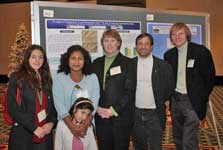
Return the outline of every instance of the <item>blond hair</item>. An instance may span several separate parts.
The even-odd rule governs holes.
[[[173,43],[172,39],[172,35],[174,31],[178,31],[182,29],[184,29],[185,33],[186,33],[186,37],[189,43],[191,40],[191,35],[192,37],[191,32],[187,25],[184,23],[178,22],[180,23],[176,23],[171,27],[169,37],[170,35],[170,39]]]

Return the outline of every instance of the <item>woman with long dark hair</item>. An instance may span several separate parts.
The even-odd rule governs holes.
[[[37,45],[30,45],[27,49],[24,55],[23,61],[19,69],[11,75],[8,88],[7,94],[8,110],[10,114],[14,121],[10,134],[9,142],[8,146],[9,150],[52,150],[53,146],[52,129],[57,121],[56,115],[56,111],[54,107],[52,93],[52,81],[48,63],[45,51],[41,46]],[[22,101],[19,105],[17,102],[18,95]],[[20,90],[21,94],[17,93],[18,89]]]
[[[91,120],[90,118],[81,126],[76,126],[72,123],[72,119],[69,113],[70,108],[77,98],[81,97],[85,97],[91,99],[93,103],[94,108],[97,108],[98,104],[99,94],[99,85],[97,77],[95,74],[90,74],[89,68],[91,64],[91,59],[89,53],[82,47],[78,45],[74,45],[69,47],[65,53],[61,55],[60,63],[58,73],[55,77],[53,83],[53,93],[55,106],[58,113],[58,119],[63,120],[72,133],[76,136],[85,136],[87,128]]]

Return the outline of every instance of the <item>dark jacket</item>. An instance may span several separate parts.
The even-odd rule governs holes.
[[[35,145],[32,141],[33,133],[37,127],[35,123],[36,101],[36,94],[35,90],[31,89],[27,85],[24,80],[21,86],[21,104],[19,107],[16,102],[17,90],[17,79],[15,75],[13,74],[10,79],[7,94],[8,109],[9,113],[13,119],[18,124],[17,126],[13,126],[10,135],[9,144],[9,148],[12,149],[21,149],[26,150],[34,149]],[[47,100],[47,106],[46,113],[47,115],[46,122],[52,122],[56,125],[57,119],[56,112],[53,101],[52,93],[51,89],[45,89]],[[48,134],[46,137],[46,142],[44,143],[48,146],[42,146],[46,149],[52,149],[53,145],[52,134]]]
[[[92,68],[92,72],[94,72],[97,76],[99,81],[100,89],[100,94],[99,105],[100,107],[109,108],[111,105],[118,114],[118,117],[111,117],[110,121],[111,121],[112,125],[117,126],[127,126],[131,125],[133,120],[132,116],[134,104],[133,91],[134,93],[135,86],[132,77],[133,74],[130,68],[131,66],[129,65],[130,59],[124,56],[120,53],[119,53],[111,65],[106,74],[105,85],[104,89],[103,90],[103,86],[104,66],[105,56],[96,59],[93,63]],[[113,75],[110,74],[110,70],[114,67],[118,67],[119,65],[122,72],[117,74]],[[95,121],[96,119],[96,125],[98,124],[102,125],[104,121],[109,119],[103,119],[101,118],[96,114]]]
[[[215,76],[215,69],[212,57],[210,52],[205,46],[192,43],[188,43],[187,55],[186,66],[187,66],[188,62],[188,60],[194,60],[194,64],[193,67],[187,67],[186,68],[186,85],[187,91],[191,101],[192,105],[198,116],[200,120],[203,120],[206,114],[207,104],[208,98],[214,86]],[[174,47],[166,52],[164,56],[165,60],[173,67],[175,81],[176,81],[177,81],[178,61],[178,51],[176,47]],[[176,82],[175,82],[175,86],[176,86]]]
[[[159,117],[162,129],[163,128],[165,127],[166,119],[165,105],[165,101],[170,100],[170,99],[173,94],[174,89],[173,72],[171,66],[166,62],[158,58],[153,56],[154,62],[153,60],[152,77],[152,85],[154,96],[156,106],[156,110],[159,116]],[[134,57],[136,58],[133,58],[134,79],[137,83],[137,69],[138,57]]]

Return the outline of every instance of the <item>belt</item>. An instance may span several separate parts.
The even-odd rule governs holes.
[[[184,94],[176,91],[174,93],[175,96],[188,96],[188,94]]]
[[[187,94],[180,93],[176,91],[175,90],[174,95],[176,101],[187,100],[189,99],[189,95]]]
[[[155,108],[137,108],[136,106],[136,110],[139,111],[145,112],[154,111],[157,109]]]

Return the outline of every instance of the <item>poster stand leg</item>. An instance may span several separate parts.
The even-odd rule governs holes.
[[[209,101],[209,106],[211,114],[211,115],[213,122],[214,127],[216,135],[219,148],[219,150],[222,150],[221,140],[220,139],[218,131],[215,117],[213,109],[213,106],[211,101]]]

